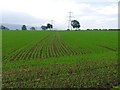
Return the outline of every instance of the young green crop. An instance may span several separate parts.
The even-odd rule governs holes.
[[[111,88],[115,86],[119,83],[117,75],[118,75],[117,68],[119,67],[117,62],[118,56],[118,32],[116,31],[3,31],[3,69],[3,87],[11,87],[18,88],[22,87],[27,88],[27,87],[36,88],[43,88],[47,87],[54,88],[63,88],[67,87],[86,88]]]

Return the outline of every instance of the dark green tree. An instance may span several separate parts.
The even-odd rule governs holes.
[[[10,30],[10,29],[2,25],[1,24],[0,29],[5,30]]]
[[[31,27],[30,30],[36,30],[35,27]]]
[[[47,26],[41,26],[42,31],[43,30],[47,30]]]
[[[80,27],[80,25],[79,21],[75,20],[73,20],[71,21],[71,25],[74,29],[75,27],[77,31]]]
[[[47,28],[51,30],[53,27],[53,25],[48,23],[47,26]]]
[[[22,30],[27,30],[27,29],[26,25],[22,25],[22,29],[21,27]]]

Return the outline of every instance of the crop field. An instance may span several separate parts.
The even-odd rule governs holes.
[[[119,66],[118,59],[118,32],[116,31],[2,31],[2,78],[3,76],[2,83],[2,87],[5,88],[113,88],[119,85],[120,81],[118,77],[118,70]]]

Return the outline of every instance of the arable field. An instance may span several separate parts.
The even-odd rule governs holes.
[[[116,31],[2,31],[2,50],[3,48],[2,55],[2,77],[3,75],[2,84],[3,88],[72,88],[113,88],[119,85],[120,81],[118,77],[118,66],[119,68],[118,59],[118,32]]]

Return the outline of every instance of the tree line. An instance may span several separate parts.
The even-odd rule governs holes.
[[[72,20],[71,23],[72,28],[76,30],[81,30],[79,29],[81,26],[79,22],[80,21],[74,20]],[[41,28],[43,30],[53,30],[53,25],[49,23],[45,26],[46,25],[42,25]],[[116,31],[120,29],[88,29],[86,30],[92,31],[96,31],[101,30],[105,31],[109,30],[112,31]],[[5,30],[10,30],[10,29],[2,25],[1,24],[0,29]],[[21,30],[28,30],[26,25],[22,25]],[[36,30],[36,28],[35,27],[31,27],[30,30]],[[66,30],[71,30],[69,28]],[[16,30],[18,30],[17,28]]]
[[[75,20],[72,20],[71,22],[71,26],[77,30],[80,28],[80,24],[79,21]],[[53,25],[49,23],[45,26],[46,25],[42,25],[41,28],[43,30],[53,30]],[[2,25],[1,25],[0,29],[5,30],[10,30],[10,29]],[[21,30],[28,30],[26,25],[22,25]],[[35,27],[31,27],[30,30],[36,30],[36,28]],[[17,28],[16,30],[18,30]],[[67,28],[67,30],[68,30],[68,29]]]
[[[47,29],[52,30],[53,30],[53,25],[49,23],[45,26],[41,26],[41,29],[44,30],[49,30]],[[0,28],[0,30],[11,30],[9,28],[3,25],[1,25]],[[21,30],[28,30],[27,26],[26,25],[22,25],[21,28]],[[36,28],[34,27],[30,27],[30,30],[36,30]],[[18,30],[20,29],[15,29]]]
[[[43,30],[48,30],[46,29],[52,30],[53,29],[53,25],[49,23],[45,26],[41,26],[42,31]],[[27,30],[27,29],[26,25],[22,25],[21,30]],[[36,30],[36,28],[35,27],[31,27],[30,30]]]

